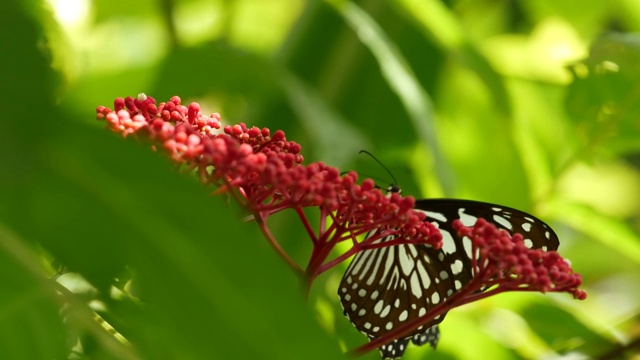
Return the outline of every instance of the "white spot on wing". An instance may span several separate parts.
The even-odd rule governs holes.
[[[373,261],[373,260],[370,262],[375,262],[374,268],[369,277],[366,281],[366,283],[368,286],[372,285],[378,273],[378,270],[382,262],[383,261]],[[386,255],[387,247],[380,249],[380,255],[377,259],[382,259]],[[368,271],[369,267],[369,263],[364,271],[363,277]]]
[[[463,264],[461,260],[459,259],[458,259],[452,264],[451,265],[451,270],[453,275],[457,275],[461,273],[463,268]]]
[[[508,220],[501,216],[494,214],[493,216],[493,220],[497,223],[501,225],[505,228],[511,230],[513,230],[513,228],[512,224]]]
[[[472,259],[472,245],[473,247],[471,240],[467,237],[465,236],[462,241],[463,241],[463,246],[466,254],[469,259]]]
[[[419,263],[418,261],[417,266],[418,272],[422,281],[423,288],[428,290],[431,284],[431,280],[425,268],[420,261]]]
[[[442,234],[442,249],[444,253],[450,254],[455,253],[456,249],[456,246],[453,237],[449,231],[442,229],[440,229],[440,233]]]
[[[352,267],[350,270],[351,274],[356,275],[358,274],[363,264],[367,263],[367,259],[371,257],[374,257],[374,253],[375,253],[379,250],[377,249],[373,250],[370,250],[359,253],[357,257],[354,260],[354,264],[353,262]],[[350,283],[349,279],[348,278],[348,283]]]
[[[461,282],[459,280],[455,280],[455,281],[454,285],[456,290],[459,290],[462,286]]]
[[[460,221],[462,222],[464,226],[473,226],[477,220],[477,217],[470,215],[465,213],[466,209],[462,208],[458,211]]]
[[[382,306],[383,308],[384,304],[383,300],[379,300],[374,307],[374,309],[373,309],[375,314],[380,314],[381,310],[382,312]]]
[[[379,316],[382,318],[386,317],[389,313],[391,309],[391,305],[387,305],[382,311]]]
[[[412,294],[418,298],[422,297],[422,288],[421,286],[419,277],[418,272],[413,272],[410,279],[411,286],[411,290]]]
[[[435,291],[432,295],[432,299],[431,299],[433,304],[438,304],[440,301],[440,297],[438,293],[436,292]]]
[[[393,247],[387,247],[388,253],[386,257],[386,261],[384,265],[382,277],[381,275],[380,279],[380,283],[381,285],[385,284],[386,277],[388,276],[392,268],[395,268],[394,264],[394,253],[395,247],[391,246]],[[391,287],[392,279],[391,281],[390,279],[389,284]]]
[[[414,258],[411,258],[407,252],[406,246],[398,246],[398,257],[402,271],[405,276],[408,276],[413,270],[415,263],[413,259]]]
[[[441,213],[430,211],[421,210],[417,210],[415,211],[420,211],[424,213],[425,213],[428,218],[442,222],[447,222],[447,218]]]
[[[440,278],[444,280],[448,278],[449,276],[447,272],[443,270],[444,271],[441,271],[439,275],[440,277]]]
[[[410,256],[413,258],[417,258],[418,254],[418,252],[415,245],[410,244],[405,246],[410,252]]]
[[[526,232],[530,232],[532,228],[532,224],[528,223],[524,223],[523,225],[522,223],[522,229]]]

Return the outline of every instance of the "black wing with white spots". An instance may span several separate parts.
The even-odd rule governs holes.
[[[559,244],[557,236],[548,225],[531,215],[515,209],[488,203],[467,200],[447,199],[425,199],[416,201],[416,210],[425,212],[427,220],[437,225],[443,235],[443,247],[437,250],[427,245],[400,245],[366,250],[357,254],[344,275],[338,290],[344,312],[356,328],[370,339],[374,339],[392,331],[394,327],[421,316],[451,295],[471,280],[471,243],[469,239],[458,238],[452,227],[453,220],[460,219],[466,227],[473,225],[478,218],[482,218],[511,233],[521,233],[528,247],[546,250],[556,250]],[[439,339],[438,323],[444,318],[444,314],[417,329],[408,337],[396,340],[380,348],[383,359],[400,359],[410,341],[419,346],[429,342],[434,349]],[[390,237],[377,242],[391,241]]]

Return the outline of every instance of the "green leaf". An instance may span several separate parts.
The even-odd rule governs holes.
[[[343,166],[351,162],[360,150],[369,148],[373,145],[359,133],[357,129],[332,108],[311,88],[305,85],[293,75],[283,74],[281,78],[281,82],[291,107],[301,121],[301,125],[305,128],[308,134],[312,134],[316,142],[317,156],[325,162],[337,167]]]
[[[556,201],[549,206],[550,216],[554,217],[588,236],[601,242],[605,245],[617,251],[618,255],[637,264],[640,264],[640,238],[636,232],[621,220],[597,212],[586,206],[578,204]]]
[[[63,325],[60,310],[62,303],[60,296],[55,293],[53,282],[44,278],[36,253],[16,234],[0,222],[0,274],[4,274],[0,287],[0,353],[3,357],[15,359],[58,358],[66,358],[72,345],[69,341],[72,337],[67,328]]]
[[[640,119],[637,114],[640,110],[640,71],[636,66],[640,58],[640,37],[636,34],[623,34],[611,33],[596,40],[591,46],[589,58],[571,68],[576,78],[571,86],[567,95],[566,106],[573,119],[575,128],[582,139],[585,148],[592,152],[598,146],[617,153],[630,153],[640,151]]]
[[[529,325],[546,343],[551,345],[555,351],[565,354],[571,352],[580,347],[581,351],[587,354],[596,354],[612,344],[600,334],[596,333],[584,324],[572,314],[556,306],[551,306],[547,304],[533,302],[522,310],[522,314],[527,320]]]
[[[440,47],[454,58],[460,61],[479,76],[490,91],[497,107],[501,112],[503,117],[508,118],[511,114],[510,98],[502,78],[491,65],[481,52],[470,41],[465,33],[462,25],[450,10],[441,1],[423,0],[400,0],[394,2],[402,10],[404,15],[412,21],[416,23],[426,37],[434,39]]]
[[[434,160],[435,172],[446,194],[452,194],[454,187],[454,178],[441,150],[438,139],[434,122],[432,101],[398,50],[371,17],[352,2],[333,1],[332,4],[358,36],[360,40],[372,53],[378,62],[381,72],[389,85],[402,102],[423,145],[427,147]]]

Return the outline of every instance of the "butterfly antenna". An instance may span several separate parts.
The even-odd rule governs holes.
[[[359,154],[366,154],[376,161],[390,176],[393,180],[393,188],[398,188],[397,183],[397,181],[395,177],[392,173],[380,160],[376,158],[373,154],[366,150],[361,150],[360,149]]]

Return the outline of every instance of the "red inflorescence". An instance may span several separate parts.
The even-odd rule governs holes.
[[[120,134],[150,141],[154,148],[164,151],[174,161],[196,171],[204,183],[218,186],[218,192],[230,192],[258,217],[264,220],[271,214],[286,209],[299,210],[304,207],[319,207],[322,218],[332,221],[321,220],[322,226],[318,233],[310,234],[317,250],[326,250],[345,240],[353,241],[352,253],[359,251],[378,238],[393,235],[398,237],[396,242],[425,243],[437,248],[441,246],[441,235],[433,225],[424,221],[424,215],[413,210],[414,199],[393,193],[388,197],[375,187],[373,181],[368,179],[359,184],[357,174],[352,172],[341,177],[338,170],[320,162],[304,165],[300,145],[287,139],[281,129],[273,133],[267,128],[248,127],[243,123],[221,127],[219,114],[204,115],[196,102],[184,107],[179,96],[157,105],[154,98],[141,94],[136,98],[115,99],[113,110],[103,106],[97,107],[97,119],[105,121],[110,129]],[[320,267],[330,251],[315,251],[314,254],[324,254],[320,261],[313,261],[312,277],[327,269]],[[362,242],[355,241],[356,236],[378,229],[377,235]]]
[[[466,236],[472,241],[472,253],[477,255],[477,260],[474,276],[476,286],[487,289],[498,285],[490,294],[506,291],[521,290],[545,292],[567,292],[572,294],[574,298],[582,300],[586,298],[586,293],[578,288],[583,281],[579,274],[574,273],[567,261],[554,251],[544,251],[540,249],[528,249],[521,234],[516,234],[512,237],[507,231],[498,229],[492,224],[483,219],[478,219],[474,226],[466,227],[457,219],[452,226],[459,232],[459,236]]]
[[[217,187],[216,193],[229,193],[249,210],[272,246],[293,269],[305,276],[308,285],[321,273],[360,251],[377,247],[405,244],[425,244],[436,249],[442,247],[442,235],[436,226],[426,221],[424,213],[414,211],[415,198],[401,196],[397,193],[383,194],[369,178],[359,183],[355,171],[342,175],[337,169],[318,162],[304,165],[300,145],[287,139],[282,130],[273,133],[267,128],[248,127],[243,123],[221,127],[220,114],[203,115],[199,104],[181,105],[181,99],[176,96],[157,105],[154,98],[141,94],[136,98],[117,98],[114,103],[114,110],[103,106],[97,107],[97,119],[105,121],[111,130],[125,137],[132,137],[150,142],[153,149],[164,152],[175,162],[197,173],[204,184]],[[459,236],[471,238],[473,278],[461,289],[423,316],[360,348],[369,350],[411,329],[425,324],[454,307],[505,291],[569,292],[577,299],[586,299],[586,293],[578,288],[583,280],[557,252],[527,248],[521,235],[512,235],[479,218],[474,226],[466,227],[458,220],[453,225]],[[268,216],[286,209],[295,210],[312,240],[314,248],[306,270],[302,270],[278,245],[266,225]],[[320,226],[315,231],[306,218],[305,207],[318,208],[320,216]],[[331,260],[326,261],[336,245],[344,240],[352,244],[349,250]],[[369,233],[363,241],[357,237]]]

